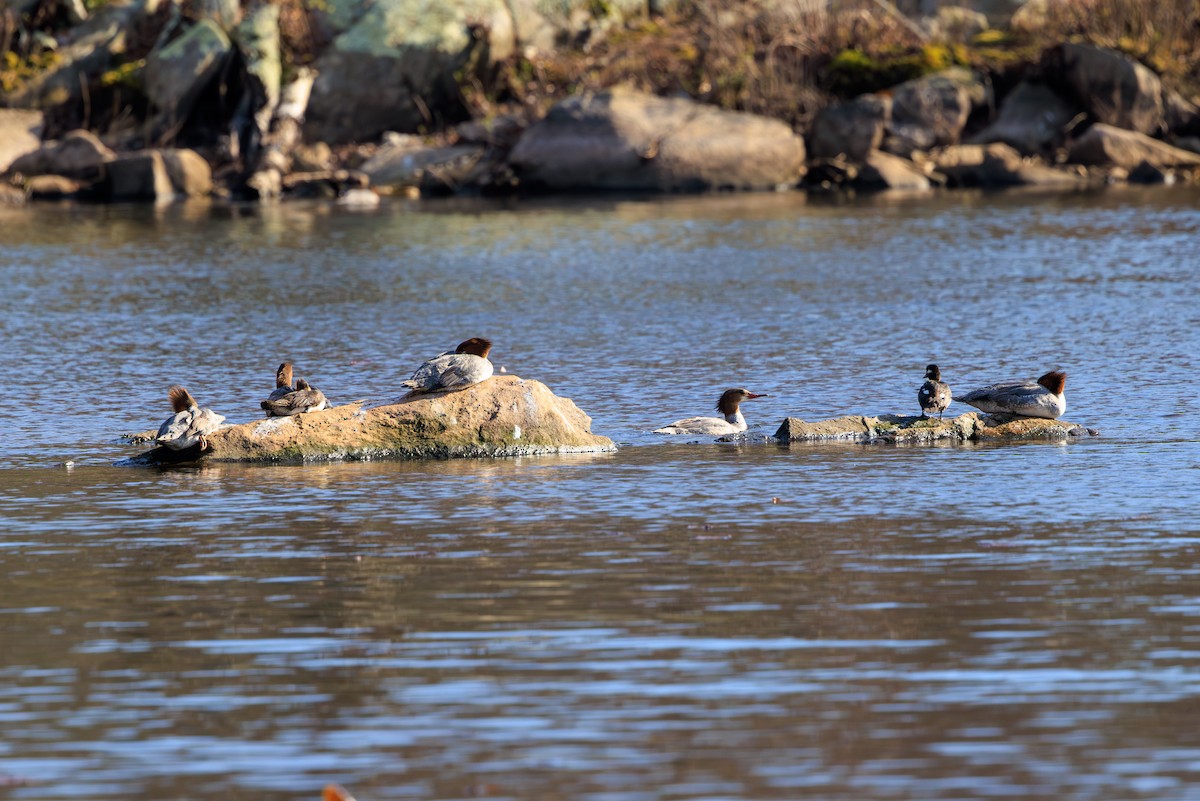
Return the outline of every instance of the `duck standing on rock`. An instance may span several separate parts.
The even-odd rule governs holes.
[[[747,430],[747,424],[740,410],[740,403],[744,400],[766,397],[768,395],[752,393],[742,387],[725,391],[717,401],[716,409],[724,415],[724,419],[713,417],[696,417],[679,420],[667,426],[654,430],[653,433],[664,434],[693,434],[711,436],[722,436],[739,433]]]
[[[289,362],[284,362],[278,368],[275,375],[275,388],[268,397],[267,401],[275,401],[294,391],[293,380],[293,365]]]
[[[948,384],[941,381],[940,368],[935,364],[929,364],[926,369],[925,376],[926,380],[918,391],[918,399],[922,411],[921,418],[924,419],[936,412],[940,420],[944,411],[949,405],[952,399],[952,393]]]
[[[480,337],[474,337],[460,343],[453,353],[446,352],[426,362],[418,368],[411,378],[400,384],[414,393],[462,389],[481,382],[491,377],[494,369],[488,358],[492,345],[491,341]]]
[[[208,450],[207,435],[217,430],[225,418],[207,408],[201,409],[185,387],[173,384],[168,391],[168,396],[175,413],[161,424],[155,442],[172,450],[184,450],[199,444],[202,450]]]
[[[1066,411],[1065,388],[1066,373],[1061,371],[1049,371],[1035,381],[1013,381],[994,384],[969,392],[957,400],[973,406],[988,414],[1007,414],[1048,419],[1058,419]]]
[[[274,416],[283,417],[318,411],[331,407],[324,394],[319,390],[312,387],[306,380],[301,378],[295,381],[295,389],[278,397],[274,397],[276,393],[272,393],[272,397],[260,403],[260,407],[266,411],[269,417]]]

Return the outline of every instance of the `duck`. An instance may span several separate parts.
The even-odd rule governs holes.
[[[304,378],[295,380],[295,389],[276,398],[270,398],[260,403],[260,407],[267,411],[268,417],[276,416],[280,417],[320,411],[331,407],[327,399],[321,391],[312,387]]]
[[[453,352],[445,352],[421,365],[408,380],[400,383],[414,393],[423,393],[444,390],[459,390],[479,383],[493,376],[494,367],[488,358],[492,345],[492,341],[479,337],[473,337],[459,344]]]
[[[727,389],[717,401],[716,408],[725,418],[709,417],[694,417],[676,421],[669,425],[652,431],[658,434],[694,434],[712,436],[721,436],[739,433],[747,430],[747,424],[739,408],[742,401],[764,397],[769,395],[750,392],[743,388]]]
[[[175,413],[161,424],[155,442],[172,450],[184,450],[199,444],[202,451],[210,449],[206,437],[217,430],[226,418],[208,408],[200,408],[187,389],[180,385],[172,385],[168,390],[168,396]]]
[[[293,383],[293,365],[289,362],[283,362],[277,369],[275,376],[275,388],[268,397],[267,401],[276,401],[295,390]]]
[[[993,384],[970,392],[957,399],[990,414],[1010,414],[1018,416],[1057,419],[1065,412],[1067,406],[1064,393],[1066,377],[1066,372],[1054,370],[1044,374],[1035,381],[1012,381]]]
[[[921,419],[925,419],[936,411],[940,420],[944,411],[949,405],[952,399],[952,393],[948,384],[941,381],[940,368],[935,364],[928,364],[924,375],[926,379],[918,391],[918,400],[922,411]]]

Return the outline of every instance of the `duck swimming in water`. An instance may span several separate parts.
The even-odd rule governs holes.
[[[918,399],[922,412],[922,420],[936,412],[940,418],[952,399],[952,394],[949,385],[941,381],[940,368],[935,364],[928,364],[925,374],[926,380],[918,391]]]
[[[994,384],[970,392],[957,399],[990,414],[1004,414],[1051,419],[1058,419],[1066,411],[1065,388],[1066,373],[1061,371],[1049,371],[1034,381],[1013,381]]]
[[[163,422],[156,437],[157,443],[173,450],[183,450],[199,444],[202,450],[208,450],[207,436],[217,430],[225,418],[207,408],[201,409],[187,390],[179,385],[172,385],[167,392],[175,414]]]
[[[459,344],[453,353],[446,352],[426,362],[418,368],[411,378],[400,384],[415,393],[463,389],[492,377],[494,368],[488,357],[493,344],[489,340],[479,337],[474,337]]]
[[[331,407],[325,396],[320,390],[311,387],[305,379],[297,379],[295,383],[295,389],[276,398],[270,398],[260,403],[260,407],[268,412],[268,416],[289,416],[322,410]]]
[[[294,391],[293,380],[293,365],[289,362],[284,362],[277,368],[275,382],[275,388],[268,397],[267,401],[275,401]]]
[[[743,388],[726,390],[717,401],[716,409],[724,415],[724,419],[713,417],[696,417],[679,420],[667,426],[654,430],[653,433],[664,434],[694,434],[710,436],[723,436],[742,432],[747,429],[747,424],[740,410],[740,403],[744,400],[766,397],[768,395],[752,393]]]

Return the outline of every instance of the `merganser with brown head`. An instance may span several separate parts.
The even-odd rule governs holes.
[[[319,390],[314,388],[304,379],[297,379],[295,383],[295,389],[277,398],[266,400],[260,403],[261,408],[267,411],[268,416],[289,416],[318,411],[331,407],[324,394]]]
[[[289,362],[283,362],[276,371],[275,388],[268,397],[267,401],[276,401],[295,390],[293,383],[293,365]]]
[[[480,337],[474,337],[460,343],[453,353],[444,353],[426,362],[417,369],[411,378],[400,384],[415,393],[463,389],[492,377],[494,369],[488,358],[492,345],[491,341]]]
[[[766,397],[768,395],[752,393],[742,387],[725,391],[717,401],[716,409],[724,415],[724,419],[713,417],[696,417],[679,420],[667,426],[654,430],[653,433],[664,434],[692,434],[710,436],[723,436],[742,432],[747,429],[747,424],[740,410],[740,404],[744,400]]]
[[[947,384],[941,381],[940,368],[935,364],[929,364],[926,369],[925,376],[926,380],[918,391],[918,399],[922,412],[922,420],[936,412],[940,418],[952,399],[951,389]]]
[[[1051,419],[1058,419],[1066,411],[1065,389],[1066,373],[1061,371],[1049,371],[1034,381],[1013,381],[994,384],[970,392],[957,399],[990,414],[1004,414]]]
[[[183,450],[199,444],[202,450],[208,450],[207,436],[217,430],[225,418],[207,408],[200,408],[192,396],[182,385],[172,385],[167,392],[175,414],[162,423],[156,438],[157,443],[173,450]]]

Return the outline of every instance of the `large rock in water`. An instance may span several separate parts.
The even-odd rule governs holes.
[[[1049,75],[1058,76],[1080,105],[1098,122],[1151,135],[1159,134],[1165,127],[1165,121],[1161,81],[1150,69],[1116,51],[1089,45],[1068,43],[1049,50],[1043,56],[1043,69]]]
[[[106,146],[93,134],[85,130],[76,130],[68,133],[60,140],[45,143],[39,148],[23,155],[14,160],[8,169],[8,173],[19,173],[26,176],[56,175],[86,182],[98,181],[105,173],[105,165],[117,158],[116,153]]]
[[[1000,415],[985,415],[972,411],[954,418],[938,419],[898,415],[883,415],[876,417],[854,415],[814,422],[789,417],[784,420],[774,436],[779,442],[837,442],[912,445],[974,441],[1064,440],[1069,438],[1097,434],[1094,430],[1065,421]]]
[[[1145,135],[1104,124],[1095,124],[1070,145],[1067,158],[1070,162],[1088,165],[1115,165],[1131,169],[1145,162],[1156,168],[1200,166],[1200,155],[1170,145]]]
[[[162,48],[153,52],[147,57],[144,82],[147,97],[164,113],[168,124],[180,121],[187,117],[200,93],[221,69],[234,47],[224,31],[212,19],[204,19]]]
[[[387,405],[367,409],[357,403],[292,417],[269,418],[222,428],[208,438],[212,449],[203,458],[216,461],[255,461],[262,462],[390,458],[400,459],[505,456],[616,450],[612,440],[590,433],[591,419],[569,399],[557,397],[542,383],[510,376],[498,376],[461,391],[407,396]],[[123,464],[173,463],[201,458],[199,452],[174,452],[157,448]]]
[[[893,88],[891,117],[883,144],[883,150],[908,158],[916,150],[928,150],[934,147],[957,144],[974,105],[985,103],[987,93],[986,88],[972,72],[959,68],[953,68],[908,81]]]
[[[883,140],[885,127],[891,118],[892,100],[890,96],[871,94],[863,94],[845,103],[832,105],[822,110],[815,118],[810,136],[808,157],[812,159],[833,159],[841,155],[854,162],[863,163],[870,152],[879,148]]]
[[[43,123],[43,113],[36,111],[9,109],[0,109],[0,174],[4,173],[16,159],[39,148],[41,144],[40,135]]]
[[[561,191],[602,190],[700,191],[710,189],[768,189],[796,183],[802,173],[805,156],[804,141],[783,122],[755,115],[722,110],[682,98],[662,98],[625,89],[572,97],[552,108],[546,118],[525,132],[509,156],[509,163],[523,186]]]

